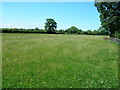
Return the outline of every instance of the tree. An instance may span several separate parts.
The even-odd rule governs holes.
[[[60,29],[58,32],[61,34],[65,34],[64,30]]]
[[[87,35],[88,35],[88,32],[87,31],[83,31],[82,34]]]
[[[94,30],[93,33],[93,35],[98,35],[98,31],[96,30]]]
[[[109,35],[109,33],[106,29],[105,31],[105,28],[101,27],[100,26],[98,30],[100,36],[101,35]]]
[[[77,34],[81,34],[82,32],[82,30],[80,28],[77,32]]]
[[[106,31],[107,29],[110,33],[110,37],[114,37],[115,33],[115,31],[119,31],[120,29],[120,1],[118,2],[95,2],[95,7],[97,7],[97,9],[100,14],[100,18],[101,24],[105,29]]]
[[[115,32],[115,37],[120,39],[120,30],[118,31]]]
[[[92,35],[93,34],[91,30],[87,30],[87,33],[88,35]]]
[[[78,32],[80,30],[74,26],[70,26],[72,27],[67,29],[67,33],[72,34],[74,34]]]
[[[57,29],[57,23],[53,20],[55,19],[48,18],[50,19],[46,19],[45,28],[47,31],[47,33],[55,33],[56,27]]]
[[[36,26],[35,30],[39,30],[38,26],[37,28]]]

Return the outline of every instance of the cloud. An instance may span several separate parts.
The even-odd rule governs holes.
[[[3,26],[7,27],[11,27],[13,25],[9,24],[3,24]]]
[[[38,25],[38,23],[33,23],[33,25]]]
[[[27,28],[25,27],[20,25],[8,24],[2,24],[1,26],[0,24],[0,28]]]

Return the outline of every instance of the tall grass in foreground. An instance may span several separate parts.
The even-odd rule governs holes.
[[[117,48],[118,50],[117,44],[114,43],[108,40],[104,40],[102,39],[106,36],[98,36],[76,35],[55,35],[43,34],[45,35],[39,34],[3,34],[3,53],[2,61],[3,65],[2,67],[3,73],[2,71],[3,79],[3,88],[114,88],[118,87],[118,62],[117,64],[118,53]]]

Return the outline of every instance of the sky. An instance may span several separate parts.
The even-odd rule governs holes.
[[[94,0],[2,0],[2,2],[94,2]],[[98,1],[103,1],[101,0],[100,0]]]
[[[47,18],[53,18],[57,23],[57,30],[62,29],[66,29],[72,27],[70,26],[75,26],[80,29],[85,30],[95,30],[99,28],[100,27],[100,23],[99,14],[95,6],[94,7],[94,2],[2,2],[2,23],[0,26],[1,27],[6,28],[35,28],[37,27],[41,29],[44,29],[44,26]]]

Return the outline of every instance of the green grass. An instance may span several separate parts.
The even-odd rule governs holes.
[[[118,45],[108,40],[103,40],[103,38],[108,36],[101,36],[73,35],[59,35],[39,34],[3,34],[3,44],[2,67],[3,73],[2,71],[3,80],[2,85],[3,83],[3,88],[117,88],[118,86],[118,62],[117,64],[118,53],[117,48],[118,50]]]

